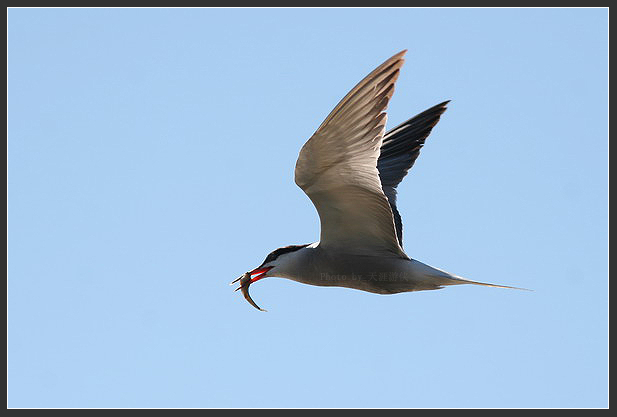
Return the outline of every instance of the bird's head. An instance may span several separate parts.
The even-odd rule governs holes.
[[[254,307],[261,310],[252,300],[247,290],[251,284],[268,276],[279,276],[294,263],[296,251],[305,247],[309,244],[304,245],[291,245],[279,248],[269,253],[260,266],[244,274],[232,282],[233,283],[240,281],[240,286],[235,290],[242,290],[245,297]]]
[[[269,253],[260,266],[249,272],[251,279],[250,283],[253,283],[263,278],[270,276],[276,276],[277,270],[281,270],[283,272],[295,258],[296,252],[301,249],[309,245],[307,244],[303,245],[291,245],[279,248]]]

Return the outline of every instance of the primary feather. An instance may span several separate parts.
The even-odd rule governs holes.
[[[383,138],[380,155],[377,164],[383,191],[388,199],[392,212],[394,220],[398,242],[402,248],[402,219],[397,209],[396,202],[397,193],[396,188],[414,164],[426,139],[431,131],[447,108],[449,100],[430,108],[408,120],[386,133]]]

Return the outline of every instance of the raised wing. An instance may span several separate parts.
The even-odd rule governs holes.
[[[399,244],[402,248],[402,220],[396,206],[397,186],[407,174],[417,158],[424,143],[431,131],[447,108],[449,100],[430,108],[392,129],[384,135],[379,158],[377,164],[383,190],[388,199],[394,219]]]
[[[378,67],[359,83],[342,99],[300,151],[295,170],[295,182],[311,199],[320,216],[321,228],[320,246],[357,254],[403,257],[407,258],[397,240],[392,212],[387,198],[383,191],[377,167],[387,117],[385,111],[394,91],[394,85],[404,61],[405,50],[393,56]]]

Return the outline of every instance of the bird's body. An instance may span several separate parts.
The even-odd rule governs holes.
[[[427,265],[415,260],[398,257],[391,257],[351,254],[334,249],[329,250],[322,248],[318,241],[281,256],[276,267],[276,276],[307,284],[321,286],[333,286],[351,288],[379,294],[393,294],[403,292],[437,289],[445,285],[472,283],[468,281]]]
[[[286,246],[271,252],[259,267],[246,274],[257,276],[249,279],[238,278],[246,298],[254,305],[248,294],[248,285],[260,279],[271,276],[287,278],[301,283],[320,286],[340,286],[381,294],[437,289],[447,285],[468,284],[512,288],[504,286],[471,281],[411,259],[403,250],[403,225],[396,203],[396,188],[413,165],[425,140],[446,108],[447,101],[430,108],[384,134],[387,117],[385,111],[392,94],[406,51],[402,51],[384,62],[360,82],[342,99],[300,151],[295,170],[295,182],[309,197],[318,211],[321,224],[320,241],[311,244]]]

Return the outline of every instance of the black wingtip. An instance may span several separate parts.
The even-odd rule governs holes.
[[[446,110],[447,109],[447,105],[452,101],[449,99],[434,106],[428,109],[424,112],[422,113],[429,113],[435,110],[439,109],[443,109],[443,111],[442,112]]]

